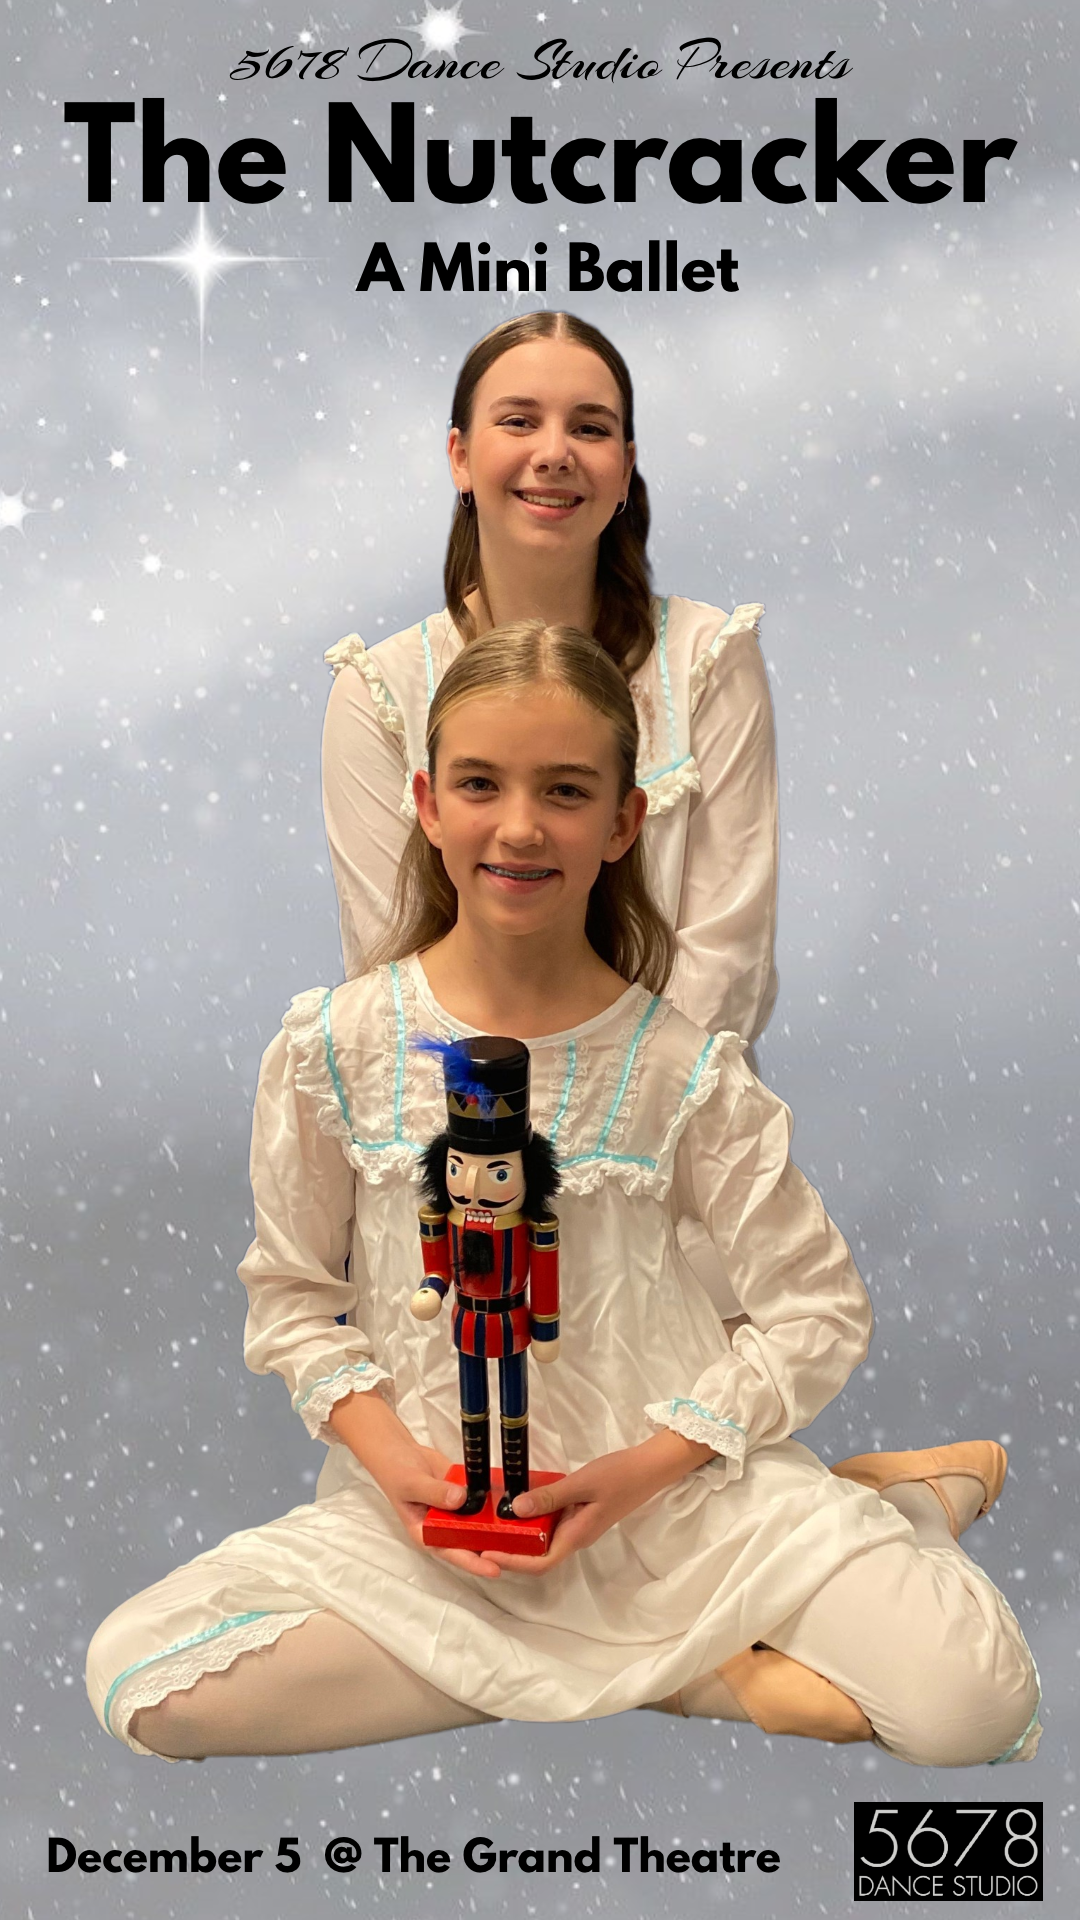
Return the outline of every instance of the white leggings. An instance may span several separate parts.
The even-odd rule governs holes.
[[[179,1680],[173,1668],[169,1691],[154,1682],[154,1649],[169,1643],[169,1613],[192,1601],[196,1585],[221,1581],[222,1572],[195,1563],[180,1569],[112,1613],[94,1635],[87,1657],[87,1685],[99,1719],[136,1749],[174,1758],[332,1750],[485,1722],[491,1717],[443,1694],[329,1609],[303,1611],[269,1618],[278,1638],[242,1651],[243,1630],[220,1637],[211,1656],[202,1648]],[[917,1765],[958,1766],[1031,1756],[1037,1739],[1038,1679],[1021,1631],[1001,1595],[959,1547],[942,1545],[941,1528],[930,1528],[931,1550],[903,1540],[872,1547],[843,1566],[769,1636],[769,1644],[822,1675],[857,1702],[872,1725],[876,1742],[896,1757]],[[243,1568],[232,1568],[226,1613],[243,1619]],[[699,1712],[722,1715],[705,1687]],[[205,1671],[208,1656],[221,1670]],[[197,1638],[214,1640],[216,1628]]]

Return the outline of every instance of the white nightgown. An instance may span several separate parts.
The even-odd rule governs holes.
[[[359,1389],[386,1393],[417,1440],[460,1457],[458,1371],[446,1312],[431,1324],[412,1319],[408,1304],[421,1272],[416,1174],[419,1150],[446,1122],[439,1066],[410,1045],[417,1033],[463,1034],[436,1005],[416,959],[296,999],[262,1063],[251,1152],[257,1236],[239,1271],[250,1296],[245,1355],[253,1371],[280,1373],[309,1432],[331,1444],[313,1503],[228,1539],[124,1609],[131,1653],[98,1681],[102,1721],[124,1739],[133,1712],[328,1607],[453,1698],[502,1717],[559,1721],[613,1713],[661,1698],[740,1651],[794,1613],[839,1567],[876,1544],[911,1539],[906,1520],[873,1493],[838,1478],[791,1436],[839,1391],[867,1349],[870,1305],[843,1238],[788,1155],[790,1112],[748,1072],[737,1036],[705,1034],[667,1002],[633,986],[605,1013],[567,1033],[531,1040],[534,1123],[554,1140],[561,1168],[561,1349],[553,1365],[529,1368],[532,1466],[567,1471],[670,1426],[717,1454],[541,1580],[519,1575],[484,1584],[416,1548],[373,1480],[326,1423],[335,1400]],[[675,1224],[683,1212],[701,1220],[722,1250],[739,1299],[754,1320],[728,1340],[719,1316],[680,1253]]]
[[[710,1032],[734,1031],[752,1048],[771,1016],[778,988],[774,959],[779,845],[774,725],[767,677],[758,641],[761,604],[740,605],[730,616],[705,603],[676,596],[654,601],[655,646],[630,681],[640,730],[638,777],[650,800],[643,835],[653,893],[676,934],[677,959],[667,993],[683,1013]],[[348,635],[325,654],[335,673],[323,733],[323,808],[338,901],[345,976],[358,977],[387,920],[397,868],[415,812],[411,789],[412,774],[426,763],[426,720],[436,686],[464,644],[446,609],[368,649],[357,634]],[[682,1250],[723,1315],[740,1311],[724,1268],[702,1231],[686,1219],[679,1225]]]

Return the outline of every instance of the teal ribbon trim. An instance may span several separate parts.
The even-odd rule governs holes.
[[[323,1031],[326,1063],[342,1114],[351,1136],[355,1139],[352,1119],[336,1060],[333,1044],[330,1017],[330,1006],[333,989],[328,989],[323,998],[320,1011],[321,1022]]]
[[[294,1410],[299,1414],[319,1387],[338,1379],[347,1372],[354,1371],[361,1373],[370,1370],[372,1362],[363,1361],[356,1363],[345,1363],[329,1376],[324,1376],[315,1381],[302,1397],[293,1401]]]
[[[577,1069],[577,1042],[572,1040],[567,1043],[567,1067],[559,1102],[553,1122],[549,1138],[552,1148],[556,1145],[558,1134],[569,1104]]]
[[[403,1145],[418,1156],[424,1151],[424,1144],[405,1139],[402,1126],[406,1045],[406,1029],[398,963],[391,963],[389,968],[397,1020],[397,1037],[394,1098],[394,1134],[389,1140],[364,1141],[355,1134],[351,1113],[335,1056],[330,1017],[330,1006],[333,989],[327,989],[321,1004],[320,1013],[327,1069],[353,1145],[363,1151],[376,1152]]]
[[[603,1157],[604,1149],[624,1096],[637,1052],[646,1031],[661,1004],[660,996],[652,996],[649,1004],[630,1043],[616,1095],[590,1158]],[[611,1156],[618,1159],[623,1156]]]
[[[685,1089],[680,1106],[695,1093],[703,1071],[716,1042],[716,1036],[711,1036],[700,1052]]]
[[[679,759],[638,778],[637,784],[646,787],[671,773],[676,771],[689,764],[694,757],[690,754],[686,754]]]
[[[230,1617],[214,1626],[180,1640],[159,1652],[145,1657],[122,1671],[110,1688],[104,1704],[103,1715],[108,1732],[113,1733],[110,1715],[115,1696],[121,1685],[135,1673],[148,1666],[186,1649],[215,1638],[234,1628],[264,1617],[272,1610],[257,1610]]]
[[[601,1160],[614,1164],[626,1164],[646,1167],[654,1171],[658,1163],[651,1156],[610,1153],[595,1150],[560,1160],[560,1167],[566,1168]]]
[[[670,1411],[673,1417],[683,1408],[687,1408],[699,1417],[714,1424],[730,1428],[747,1437],[747,1431],[732,1420],[721,1416],[691,1398],[673,1398],[670,1403]]]

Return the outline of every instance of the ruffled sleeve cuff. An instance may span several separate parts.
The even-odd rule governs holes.
[[[311,1437],[327,1445],[342,1444],[335,1430],[329,1425],[328,1417],[334,1405],[354,1392],[365,1392],[377,1388],[393,1407],[395,1397],[391,1376],[369,1359],[343,1363],[330,1374],[316,1379],[293,1396],[292,1405],[303,1421]]]
[[[667,1401],[648,1405],[644,1410],[646,1418],[655,1429],[667,1428],[694,1442],[706,1445],[715,1453],[724,1457],[728,1465],[728,1482],[741,1478],[747,1447],[747,1431],[730,1419],[692,1398],[673,1398]]]

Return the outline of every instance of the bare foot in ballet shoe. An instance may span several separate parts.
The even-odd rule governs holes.
[[[796,1735],[836,1743],[849,1743],[872,1740],[873,1732],[870,1722],[854,1701],[822,1676],[776,1650],[755,1646],[740,1653],[717,1670],[719,1676],[753,1723],[766,1733]]]
[[[1000,1444],[990,1441],[962,1442],[916,1451],[866,1454],[850,1458],[832,1467],[832,1474],[877,1490],[883,1498],[892,1499],[894,1489],[921,1484],[931,1489],[944,1511],[950,1535],[955,1542],[976,1517],[989,1510],[1000,1493],[1007,1471],[1007,1456]],[[905,1512],[903,1499],[893,1499],[893,1503]]]

